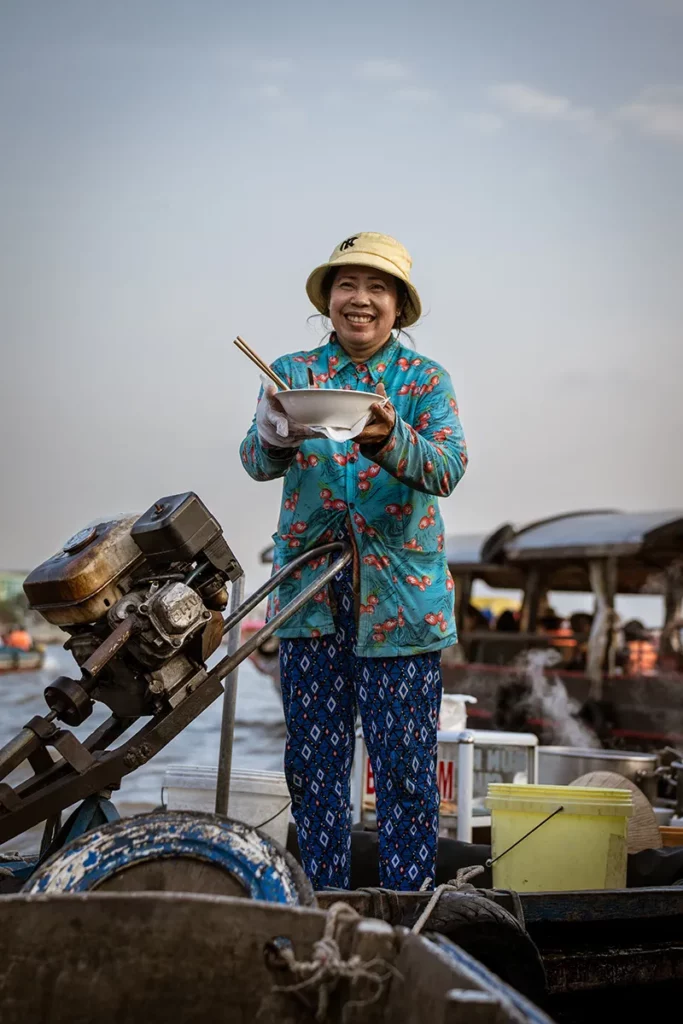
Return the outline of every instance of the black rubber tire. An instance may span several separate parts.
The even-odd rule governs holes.
[[[481,895],[470,893],[446,893],[442,895],[423,929],[423,933],[436,932],[445,936],[480,962],[502,980],[538,1005],[542,1004],[547,994],[547,984],[544,966],[537,947],[515,917],[496,903]],[[403,922],[408,928],[413,926],[421,911],[408,914]]]
[[[189,877],[192,887],[186,891],[245,896],[288,905],[315,906],[315,897],[310,881],[292,855],[265,832],[229,818],[209,813],[177,810],[145,813],[116,821],[85,832],[47,859],[29,878],[22,891],[32,893],[83,892],[105,887],[118,889],[120,881],[125,891],[180,891],[174,871]],[[133,869],[156,868],[151,879],[147,872],[133,876]]]

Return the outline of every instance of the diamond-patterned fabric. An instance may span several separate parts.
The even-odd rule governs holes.
[[[281,683],[287,730],[285,766],[304,869],[316,889],[350,886],[350,776],[354,750],[354,727],[358,708],[375,779],[381,886],[397,890],[417,890],[428,875],[434,879],[439,802],[436,780],[437,724],[441,693],[440,653],[380,658],[357,657],[353,652],[356,635],[352,569],[348,566],[335,578],[332,589],[336,602],[336,634],[315,639],[286,639],[281,642]]]

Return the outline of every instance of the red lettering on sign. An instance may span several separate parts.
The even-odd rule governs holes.
[[[366,795],[373,796],[375,795],[375,788],[374,777],[371,764],[368,758],[366,762],[366,785],[365,787]]]
[[[449,761],[445,762],[439,759],[437,770],[437,783],[441,799],[451,801],[454,799],[453,793],[454,791],[454,761]]]
[[[452,802],[455,798],[455,765],[453,761],[446,761],[439,759],[437,767],[437,784],[441,801],[447,801]],[[376,792],[374,776],[370,762],[366,755],[365,760],[363,806],[374,806]]]

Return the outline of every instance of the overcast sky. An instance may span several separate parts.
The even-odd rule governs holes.
[[[683,0],[460,0],[233,3],[228,0],[0,0],[0,379],[0,566],[31,568],[89,520],[103,513],[143,510],[161,495],[193,488],[218,516],[253,585],[263,572],[255,559],[275,528],[280,484],[254,484],[242,470],[236,452],[253,413],[259,376],[230,343],[239,332],[267,358],[316,344],[320,331],[305,296],[305,277],[342,238],[364,229],[391,233],[410,249],[426,315],[414,332],[417,347],[447,365],[454,379],[471,456],[468,474],[443,509],[450,532],[471,532],[582,507],[683,507],[681,378],[683,298]]]

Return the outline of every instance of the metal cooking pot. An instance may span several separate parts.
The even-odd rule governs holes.
[[[651,802],[657,797],[657,780],[655,774],[658,764],[657,755],[638,752],[552,746],[538,746],[538,779],[540,784],[555,785],[567,785],[584,774],[595,771],[611,771],[621,774],[638,785]]]

